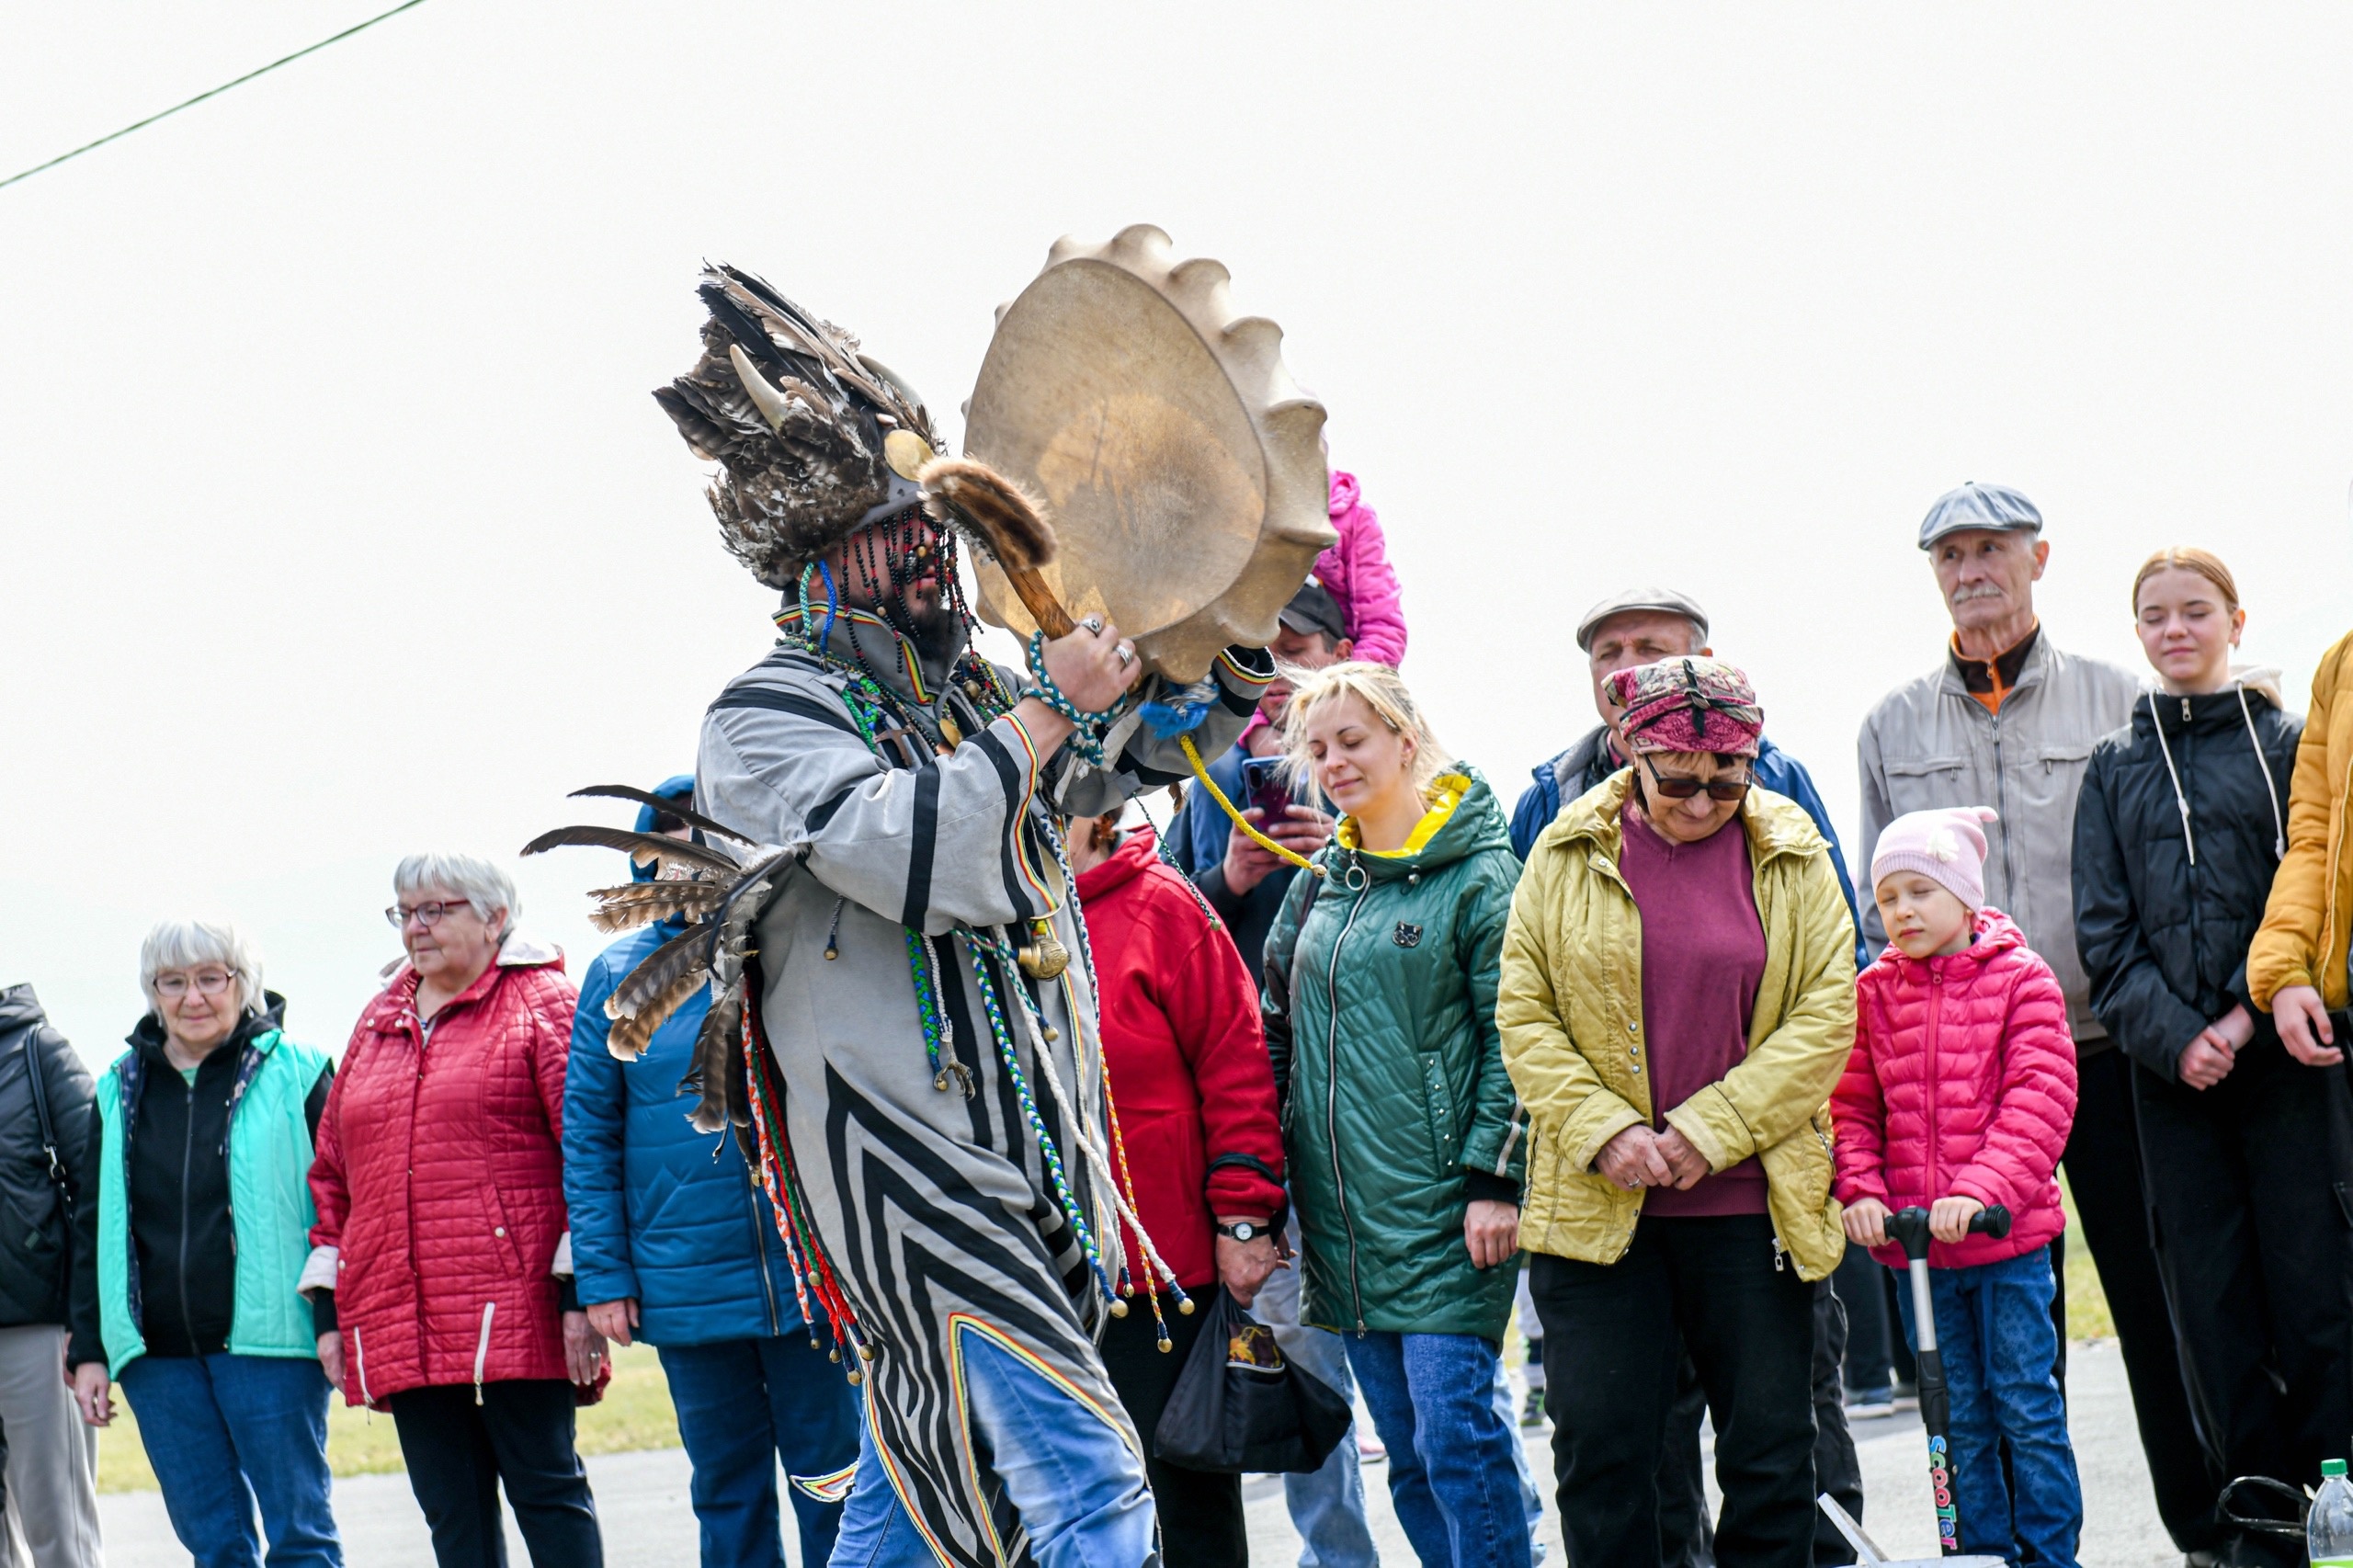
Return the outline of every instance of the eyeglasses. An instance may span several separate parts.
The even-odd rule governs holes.
[[[397,929],[404,929],[411,917],[428,927],[438,925],[447,915],[455,910],[472,908],[469,901],[430,901],[406,908],[396,904],[383,911],[388,923]]]
[[[191,975],[176,972],[159,974],[153,982],[155,991],[162,997],[176,1000],[185,996],[191,988],[207,996],[222,995],[234,979],[229,972],[217,969],[205,969]]]
[[[1722,804],[1741,801],[1753,781],[1745,773],[1734,779],[1717,778],[1703,781],[1688,776],[1662,776],[1646,756],[1641,756],[1644,768],[1650,774],[1655,792],[1665,799],[1680,801],[1693,799],[1704,790],[1710,800]]]

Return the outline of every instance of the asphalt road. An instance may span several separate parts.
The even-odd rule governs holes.
[[[2086,1496],[2087,1521],[2082,1562],[2086,1568],[2171,1568],[2179,1562],[2158,1525],[2137,1442],[2120,1356],[2111,1341],[2074,1346],[2070,1358],[2071,1426]],[[688,1497],[688,1469],[682,1450],[591,1458],[588,1466],[605,1530],[608,1562],[635,1568],[698,1568],[697,1533]],[[1856,1434],[1865,1476],[1867,1528],[1888,1551],[1933,1556],[1935,1539],[1916,1415],[1904,1414],[1857,1426]],[[350,1568],[432,1568],[426,1529],[403,1476],[356,1477],[337,1483],[334,1501]],[[171,1533],[159,1494],[133,1494],[102,1497],[101,1511],[111,1568],[188,1563]],[[1299,1540],[1289,1525],[1279,1480],[1256,1477],[1245,1485],[1255,1560],[1260,1568],[1290,1568],[1297,1560]],[[1384,1562],[1404,1568],[1415,1562],[1389,1506],[1382,1466],[1367,1471],[1369,1504]],[[1531,1465],[1543,1490],[1550,1472],[1549,1432],[1529,1432]],[[1552,1564],[1560,1563],[1558,1528],[1548,1501],[1546,1538]],[[510,1559],[518,1565],[529,1562],[510,1525]]]

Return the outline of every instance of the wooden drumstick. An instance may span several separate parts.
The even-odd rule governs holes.
[[[916,478],[926,488],[926,512],[937,522],[960,524],[973,534],[999,564],[1023,605],[1048,640],[1060,640],[1078,628],[1037,569],[1053,559],[1058,543],[1039,506],[1013,483],[984,465],[972,460],[942,458],[925,465]]]

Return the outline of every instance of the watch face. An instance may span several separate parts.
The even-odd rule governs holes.
[[[1254,1222],[1246,1221],[1238,1221],[1228,1229],[1228,1233],[1232,1238],[1239,1242],[1246,1243],[1255,1238],[1260,1229]]]

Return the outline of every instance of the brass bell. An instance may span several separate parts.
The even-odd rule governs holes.
[[[1192,1316],[1197,1309],[1194,1301],[1188,1296],[1180,1301],[1178,1304],[1178,1310],[1181,1315]]]
[[[1017,956],[1019,966],[1025,973],[1034,980],[1051,981],[1062,975],[1069,966],[1070,952],[1054,934],[1050,922],[1040,919],[1033,924],[1033,944],[1019,949]]]
[[[1109,1310],[1112,1317],[1124,1319],[1129,1314],[1129,1306],[1125,1301],[1115,1298],[1109,1301]]]

